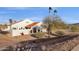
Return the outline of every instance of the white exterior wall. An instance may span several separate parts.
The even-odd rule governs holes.
[[[47,30],[46,29],[42,29],[42,32],[47,32]]]
[[[31,29],[25,29],[25,26],[30,24],[33,23],[32,21],[28,20],[24,20],[24,21],[14,24],[11,26],[12,32],[12,36],[16,36],[21,35],[21,33],[25,34],[29,34]],[[20,30],[18,29],[22,27],[24,29],[20,29]],[[18,28],[16,30],[12,28]]]
[[[30,30],[32,29],[26,29],[24,30],[13,30],[12,32],[12,36],[17,36],[22,34],[20,33],[26,34],[30,34]]]

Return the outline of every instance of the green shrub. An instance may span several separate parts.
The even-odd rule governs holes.
[[[32,34],[32,36],[37,38],[41,38],[45,36],[45,33],[43,32],[37,32],[39,33]]]
[[[58,36],[61,36],[65,34],[63,31],[59,31],[55,32]]]
[[[11,46],[9,46],[7,47],[1,51],[13,51],[14,48]]]
[[[71,31],[74,32],[79,32],[79,27],[74,25],[71,27]]]

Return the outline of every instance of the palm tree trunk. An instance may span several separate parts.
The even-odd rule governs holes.
[[[48,22],[48,38],[50,38],[50,26],[49,20]],[[48,20],[50,19],[50,13],[52,9],[53,8],[49,7],[49,19]]]

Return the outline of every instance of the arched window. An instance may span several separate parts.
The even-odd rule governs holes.
[[[31,29],[29,27],[25,27],[25,29]]]

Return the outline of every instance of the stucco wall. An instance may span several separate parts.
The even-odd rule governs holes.
[[[13,30],[12,32],[12,36],[17,36],[22,34],[20,33],[26,34],[30,34],[30,30],[32,29],[26,29],[24,30]]]

